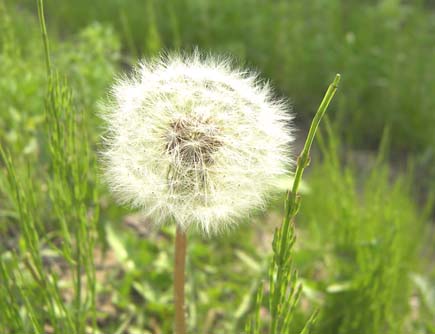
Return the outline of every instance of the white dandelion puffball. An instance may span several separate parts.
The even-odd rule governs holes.
[[[105,148],[103,154],[104,172],[109,185],[120,201],[141,209],[157,223],[173,218],[178,225],[185,229],[195,224],[204,233],[213,233],[231,225],[254,209],[263,207],[278,176],[286,174],[292,163],[289,145],[292,140],[291,117],[287,103],[273,98],[271,90],[267,83],[260,82],[256,74],[246,71],[235,70],[228,61],[205,57],[196,53],[190,56],[164,56],[150,62],[142,62],[136,69],[131,77],[120,79],[112,88],[113,101],[105,109],[103,116],[107,124],[107,132],[104,138]]]

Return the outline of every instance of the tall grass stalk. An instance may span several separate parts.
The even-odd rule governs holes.
[[[13,156],[6,150],[1,147],[1,156],[6,168],[5,188],[16,211],[19,228],[22,238],[19,250],[13,250],[1,261],[0,276],[3,287],[2,294],[8,295],[10,300],[5,306],[6,317],[17,332],[28,333],[42,333],[50,329],[57,333],[83,334],[90,323],[94,332],[96,327],[96,309],[95,304],[96,284],[93,254],[95,239],[95,225],[99,215],[98,204],[98,189],[96,181],[90,181],[88,176],[96,174],[95,160],[90,153],[86,134],[87,119],[84,114],[79,114],[73,106],[72,94],[64,79],[54,70],[50,58],[49,45],[42,0],[36,0],[43,44],[48,83],[45,104],[45,130],[49,172],[44,180],[47,191],[43,190],[34,178],[39,168],[31,169],[29,161],[24,173],[15,166]],[[46,259],[44,254],[55,251],[54,261],[66,264],[69,270],[61,273],[48,267],[51,262]],[[41,216],[42,209],[37,206],[43,202],[46,198],[51,216]],[[74,286],[60,287],[59,281],[67,279],[71,276]],[[73,301],[69,301],[66,295],[73,295]]]
[[[63,302],[57,283],[57,278],[55,274],[48,273],[44,266],[41,248],[42,241],[37,226],[42,225],[36,212],[35,201],[36,192],[28,169],[24,175],[18,175],[13,160],[10,154],[1,148],[0,153],[6,167],[7,187],[14,207],[18,214],[19,227],[23,237],[22,256],[11,251],[9,260],[1,263],[0,277],[7,290],[10,300],[7,306],[10,310],[17,310],[11,316],[16,323],[14,328],[18,331],[26,332],[30,329],[25,317],[28,317],[33,333],[43,333],[44,325],[40,318],[47,317],[50,324],[55,330],[64,331],[72,330],[72,319]],[[37,290],[26,289],[25,285],[27,279],[20,266],[19,261],[22,261],[24,266],[37,286]],[[45,308],[42,312],[38,309],[37,302],[42,302]],[[20,314],[18,307],[22,304],[25,315]]]
[[[43,0],[37,0],[38,19],[39,19],[42,38],[44,49],[45,60],[48,76],[50,76],[51,72],[51,66],[50,53],[48,36],[45,21],[44,11]]]
[[[298,212],[300,205],[300,197],[298,194],[299,187],[305,168],[310,164],[310,150],[320,122],[338,87],[341,75],[337,74],[334,80],[330,85],[318,109],[310,127],[305,144],[301,153],[297,160],[297,165],[292,189],[287,194],[287,198],[285,202],[285,214],[283,224],[276,232],[274,236],[273,246],[274,254],[272,265],[272,272],[276,271],[276,281],[274,274],[271,278],[270,282],[272,323],[271,334],[287,332],[291,315],[291,311],[298,299],[301,289],[299,288],[295,289],[295,285],[291,286],[290,296],[287,295],[287,284],[291,276],[295,276],[289,271],[291,260],[291,248],[295,242],[294,229],[294,219]],[[294,304],[289,302],[292,298],[294,293]]]
[[[302,286],[297,283],[297,274],[292,268],[292,248],[295,242],[294,225],[294,219],[298,212],[301,201],[300,197],[298,193],[303,174],[305,169],[310,163],[310,150],[317,130],[321,120],[337,89],[340,80],[340,76],[338,73],[329,87],[313,119],[302,151],[297,160],[296,170],[292,188],[288,191],[285,203],[285,210],[283,223],[275,232],[272,244],[273,252],[272,262],[269,268],[269,287],[270,291],[269,306],[271,317],[270,334],[277,334],[286,333],[289,331],[291,319],[302,290]],[[248,323],[248,333],[261,333],[259,312],[263,294],[262,287],[260,287],[257,298],[257,306],[252,321]],[[301,333],[307,333],[314,322],[316,315],[316,311],[308,321]]]

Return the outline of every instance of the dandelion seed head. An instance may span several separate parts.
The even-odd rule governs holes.
[[[130,77],[121,77],[112,88],[112,102],[105,107],[102,116],[106,120],[105,148],[102,156],[106,180],[119,201],[140,209],[158,224],[173,218],[178,225],[186,229],[194,225],[206,233],[214,233],[231,226],[255,209],[264,207],[277,177],[287,172],[292,163],[289,145],[293,141],[289,107],[285,101],[275,99],[268,84],[260,81],[255,73],[234,69],[228,60],[219,60],[196,53],[190,56],[167,56],[141,63]]]

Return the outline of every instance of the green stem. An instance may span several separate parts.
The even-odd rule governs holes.
[[[50,78],[52,73],[50,57],[49,46],[48,36],[46,26],[44,14],[43,0],[37,0],[38,15],[40,26],[42,37],[44,48],[45,60],[48,77]]]
[[[176,230],[175,249],[174,274],[174,294],[175,316],[175,334],[186,334],[185,303],[185,273],[186,251],[186,247],[187,239],[185,233],[178,225]]]
[[[271,278],[274,288],[272,294],[271,310],[272,314],[271,334],[277,333],[281,316],[281,310],[287,291],[284,280],[285,275],[288,270],[289,258],[291,247],[294,241],[292,233],[293,229],[290,229],[295,216],[296,216],[300,205],[300,199],[298,193],[299,188],[305,168],[309,165],[310,159],[310,150],[317,130],[320,122],[326,111],[338,87],[340,76],[338,73],[329,87],[313,119],[302,151],[297,160],[296,170],[292,189],[288,191],[285,204],[285,214],[283,222],[281,226],[276,232],[275,236],[277,243],[277,247],[273,249],[275,253],[272,266],[276,269],[276,278]]]
[[[312,144],[320,122],[326,111],[338,87],[340,79],[340,74],[336,74],[334,81],[330,84],[320,105],[313,119],[303,149],[298,158],[294,180],[292,188],[287,194],[287,197],[285,205],[286,208],[285,213],[285,218],[283,226],[283,232],[280,237],[282,241],[286,240],[291,219],[296,215],[299,208],[299,203],[298,192],[299,188],[305,168],[310,164],[310,152]],[[285,250],[284,243],[281,242],[280,257],[284,255]]]
[[[82,259],[81,244],[82,240],[80,230],[81,226],[77,226],[76,229],[76,241],[75,239],[76,245],[76,289],[75,294],[76,292],[75,319],[76,333],[78,334],[82,333],[81,322],[81,315],[82,285],[82,281],[81,277],[82,271]]]
[[[294,201],[294,197],[296,197],[302,177],[304,170],[309,164],[309,155],[312,144],[320,122],[326,111],[338,87],[340,79],[340,74],[336,74],[334,81],[330,84],[326,93],[320,105],[312,122],[308,133],[307,138],[302,151],[298,158],[294,181],[291,193],[293,196],[293,203]]]

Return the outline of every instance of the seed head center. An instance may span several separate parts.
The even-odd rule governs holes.
[[[214,161],[213,155],[219,148],[222,144],[218,138],[218,128],[212,124],[208,120],[200,119],[194,119],[190,120],[182,119],[171,122],[167,138],[166,150],[174,160],[174,162],[181,165],[186,168],[199,169],[212,165]]]
[[[172,122],[166,136],[166,152],[171,158],[171,162],[168,169],[167,178],[169,187],[174,193],[181,194],[187,194],[196,193],[196,199],[202,203],[207,201],[209,167],[214,164],[214,156],[216,152],[222,144],[218,137],[219,129],[208,120],[191,118],[193,119],[179,119]]]

